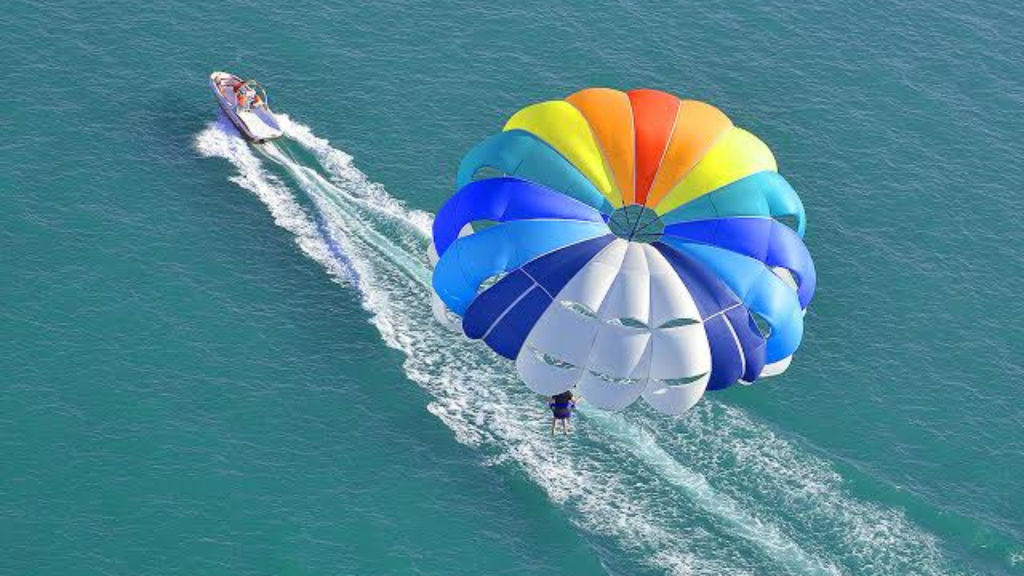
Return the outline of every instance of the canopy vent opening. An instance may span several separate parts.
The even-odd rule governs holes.
[[[650,243],[656,242],[662,237],[665,226],[658,214],[653,209],[637,204],[620,207],[612,214],[608,222],[611,232],[618,237],[631,242]]]

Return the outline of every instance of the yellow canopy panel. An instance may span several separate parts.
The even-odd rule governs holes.
[[[752,134],[738,127],[734,127],[723,135],[687,175],[673,187],[656,206],[656,213],[664,214],[692,200],[757,172],[766,171],[777,172],[777,163],[772,153],[765,143]]]
[[[616,207],[622,206],[622,198],[596,139],[587,121],[578,109],[566,101],[547,101],[524,108],[511,117],[504,127],[505,131],[522,130],[530,133],[550,145],[571,163]]]

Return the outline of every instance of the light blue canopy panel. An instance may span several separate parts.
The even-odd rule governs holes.
[[[801,308],[806,309],[812,299],[816,286],[816,272],[810,254],[799,236],[787,226],[769,218],[725,218],[712,220],[703,220],[675,223],[665,228],[664,234],[692,242],[711,245],[751,257],[771,267],[785,268],[793,274],[798,286],[797,293]]]
[[[474,147],[461,161],[457,177],[457,187],[461,188],[471,181],[478,170],[484,167],[490,167],[499,170],[505,174],[538,183],[584,203],[608,215],[615,209],[590,181],[560,153],[546,143],[530,133],[520,130],[510,130],[493,135]]]
[[[797,295],[789,286],[762,263],[752,258],[712,246],[690,243],[675,237],[665,236],[662,240],[670,246],[703,262],[738,296],[749,310],[763,318],[770,325],[771,333],[767,339],[766,360],[770,363],[781,360],[793,354],[799,346],[803,332],[803,314]]]
[[[598,222],[604,222],[601,214],[593,208],[576,200],[541,185],[517,178],[501,177],[471,182],[458,191],[441,209],[434,221],[433,228],[433,237],[436,250],[439,256],[444,254],[466,224],[480,220],[501,222],[530,219],[559,219]]]
[[[434,270],[433,287],[436,293],[452,312],[462,316],[477,294],[477,290],[487,278],[516,269],[541,255],[578,242],[608,234],[608,226],[602,223],[556,220],[521,220],[506,222],[454,241],[440,258]]]
[[[798,236],[803,237],[806,225],[806,217],[803,203],[793,188],[780,174],[770,171],[761,171],[753,174],[695,199],[663,215],[662,220],[667,225],[683,221],[738,217],[772,217],[791,216],[796,219]]]

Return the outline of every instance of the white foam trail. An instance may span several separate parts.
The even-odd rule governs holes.
[[[900,514],[854,500],[844,491],[830,466],[778,437],[740,411],[708,401],[685,420],[669,420],[647,413],[611,415],[587,412],[573,439],[555,449],[542,420],[543,405],[514,380],[514,369],[478,344],[461,341],[432,322],[429,304],[429,270],[424,256],[431,223],[430,214],[409,210],[354,167],[351,157],[313,134],[310,129],[285,117],[282,123],[287,136],[320,162],[319,170],[293,160],[286,147],[265,146],[263,152],[294,179],[320,212],[329,241],[336,242],[360,280],[362,301],[386,344],[405,353],[405,373],[434,397],[427,408],[451,429],[459,441],[479,448],[493,465],[510,464],[521,470],[568,512],[571,519],[589,532],[614,538],[618,545],[658,571],[682,575],[763,573],[766,563],[778,574],[825,574],[936,575],[949,573],[933,539],[908,524]],[[264,179],[270,175],[263,170],[252,173]]]
[[[619,415],[594,411],[590,418],[601,424],[610,437],[624,445],[638,458],[656,471],[658,475],[682,490],[691,501],[726,524],[733,535],[757,544],[775,563],[784,565],[794,573],[807,574],[839,574],[840,570],[826,561],[811,556],[773,524],[753,516],[730,497],[715,490],[704,476],[685,467],[658,444],[649,430],[631,424]]]
[[[210,124],[196,136],[194,143],[196,149],[202,156],[225,158],[239,171],[228,179],[253,193],[268,207],[276,225],[292,233],[299,248],[309,257],[323,266],[333,278],[341,282],[353,281],[352,269],[343,260],[335,257],[311,218],[296,200],[287,186],[276,177],[264,170],[259,159],[222,113],[217,122]]]
[[[682,434],[659,435],[660,446],[701,470],[704,476],[715,479],[720,492],[742,508],[771,510],[779,522],[784,522],[789,532],[800,535],[801,542],[813,553],[827,554],[838,563],[872,573],[938,576],[957,572],[950,568],[935,537],[912,525],[901,511],[883,508],[852,497],[844,489],[844,479],[826,462],[781,437],[767,426],[754,420],[741,410],[713,402],[693,411]]]
[[[383,186],[369,180],[367,176],[355,167],[351,156],[330,146],[329,141],[315,136],[309,128],[293,121],[285,114],[278,116],[282,127],[288,137],[297,142],[313,154],[328,174],[332,182],[352,198],[371,202],[374,210],[394,217],[400,221],[412,226],[426,237],[430,237],[433,216],[426,212],[410,209],[386,192]]]

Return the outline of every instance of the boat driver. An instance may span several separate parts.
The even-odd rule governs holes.
[[[256,90],[247,84],[244,84],[237,92],[237,99],[238,107],[244,111],[248,112],[252,108],[256,94]]]

